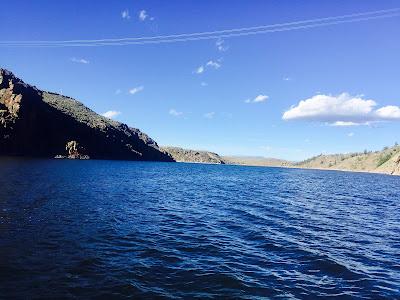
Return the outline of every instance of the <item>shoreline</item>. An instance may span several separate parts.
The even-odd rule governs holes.
[[[251,167],[259,167],[280,168],[289,169],[310,170],[329,171],[344,172],[357,173],[376,174],[383,175],[396,176],[400,176],[400,174],[394,174],[382,172],[369,171],[365,170],[357,170],[337,169],[317,168],[308,168],[292,166],[274,166],[260,165],[240,164],[225,164],[228,165],[242,166]]]
[[[346,172],[362,173],[375,174],[385,175],[396,176],[400,176],[400,174],[394,174],[382,172],[377,172],[364,170],[357,170],[337,169],[316,168],[308,168],[293,166],[276,166],[270,165],[272,166],[264,165],[243,164],[226,163],[225,165],[243,166],[250,167],[257,167],[278,168],[290,169],[311,170],[329,171]]]
[[[337,169],[315,168],[308,168],[292,166],[271,166],[263,165],[241,164],[228,163],[222,164],[215,163],[199,162],[175,161],[177,162],[175,163],[194,164],[216,165],[234,166],[255,167],[276,168],[290,169],[309,170],[330,171],[342,172],[355,173],[375,174],[382,175],[396,176],[400,176],[400,174],[394,174],[382,172],[378,172],[363,170],[357,170]]]
[[[389,173],[372,171],[364,170],[358,170],[338,169],[316,168],[309,168],[293,166],[281,166],[265,165],[243,164],[228,163],[220,164],[222,163],[202,162],[176,161],[174,162],[154,161],[140,160],[130,160],[108,159],[85,159],[84,161],[115,161],[138,162],[153,162],[172,163],[193,164],[216,165],[232,166],[255,167],[274,168],[291,169],[308,170],[331,171],[342,172],[355,173],[376,174],[381,175],[396,176],[400,176],[400,174],[393,174]],[[23,156],[0,156],[0,160],[3,159],[27,159],[50,160],[61,160],[56,158],[37,157]],[[62,159],[63,161],[67,160],[72,161],[82,161],[78,159]]]

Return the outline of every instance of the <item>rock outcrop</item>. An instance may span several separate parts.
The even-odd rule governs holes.
[[[162,147],[162,149],[170,154],[176,161],[181,162],[203,163],[216,164],[225,164],[225,161],[217,154],[212,152],[206,151],[202,151],[185,149],[177,147]]]
[[[76,141],[85,149],[86,155],[96,159],[152,160],[157,161],[174,161],[170,155],[159,148],[156,142],[139,130],[109,119],[99,115],[72,98],[40,90],[25,83],[6,70],[0,68],[0,155],[36,156],[41,157],[54,157],[65,152],[66,144],[70,141]]]
[[[84,154],[85,150],[84,148],[80,146],[78,142],[74,141],[69,141],[66,145],[65,149],[67,153],[67,155],[56,155],[55,158],[58,159],[75,159],[86,160],[91,158],[88,155]]]
[[[400,175],[400,152],[399,150],[398,156],[393,159],[394,165],[392,169],[391,175]]]

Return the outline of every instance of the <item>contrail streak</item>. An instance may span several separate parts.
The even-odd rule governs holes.
[[[267,25],[224,30],[181,34],[144,37],[121,38],[89,40],[75,40],[53,41],[0,41],[0,47],[88,47],[136,45],[152,44],[169,43],[191,41],[215,39],[243,36],[271,33],[312,28],[348,23],[351,23],[400,16],[400,8],[382,10],[331,17],[314,19],[292,22]]]

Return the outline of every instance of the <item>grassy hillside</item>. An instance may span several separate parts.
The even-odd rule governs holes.
[[[251,156],[220,156],[215,153],[204,151],[189,150],[175,147],[163,147],[162,150],[166,151],[177,161],[206,163],[229,164],[237,165],[258,166],[283,167],[296,168],[322,169],[333,170],[351,171],[379,173],[396,175],[400,175],[400,146],[396,144],[394,147],[386,147],[379,151],[367,151],[355,153],[340,154],[324,155],[322,154],[300,162],[292,162],[280,159]]]
[[[302,168],[325,169],[337,170],[358,171],[381,173],[400,175],[400,146],[396,145],[392,147],[385,147],[383,150],[374,152],[370,151],[366,151],[359,153],[340,154],[324,155],[320,155],[295,164],[292,166]]]

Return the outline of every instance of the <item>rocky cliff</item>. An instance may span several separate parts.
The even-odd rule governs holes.
[[[217,154],[212,152],[206,151],[202,151],[185,149],[177,147],[162,147],[162,149],[170,154],[176,161],[181,162],[205,163],[216,164],[225,164],[225,161]]]
[[[159,148],[156,142],[139,130],[106,118],[97,114],[74,99],[53,93],[42,91],[25,83],[6,70],[0,68],[0,155],[8,155],[50,157],[66,154],[66,144],[71,141],[77,141],[87,155],[92,158],[101,159],[150,160],[159,161],[174,161],[170,155]]]

